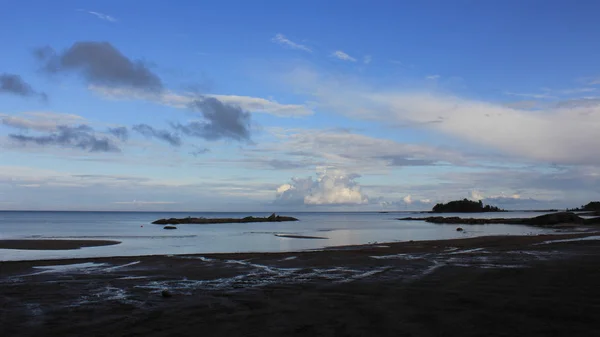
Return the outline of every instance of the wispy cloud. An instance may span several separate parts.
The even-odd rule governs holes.
[[[371,55],[367,55],[363,57],[363,63],[366,64],[370,64],[372,61],[372,57]]]
[[[117,20],[115,17],[102,13],[94,11],[79,9],[78,11],[86,13],[94,16],[98,18],[99,19],[111,22],[116,22]]]
[[[356,62],[357,60],[346,53],[340,50],[337,50],[331,54],[331,56],[339,59],[345,61]]]
[[[315,113],[307,106],[300,104],[284,104],[263,98],[257,97],[233,95],[225,95],[205,94],[204,97],[213,97],[224,103],[238,106],[245,110],[258,113],[265,113],[281,117],[296,117],[309,116]],[[173,107],[182,109],[186,109],[197,99],[197,95],[188,93],[176,93],[165,91],[158,93],[149,93],[142,91],[125,88],[117,88],[102,86],[90,85],[89,89],[109,99],[130,100],[146,100]]]
[[[436,80],[440,78],[442,76],[435,74],[437,75],[429,75],[425,77],[428,80]]]
[[[520,93],[510,92],[508,91],[503,94],[511,96],[523,97],[539,99],[545,99],[556,98],[556,97],[546,93],[542,93],[538,94],[534,93]]]
[[[301,50],[307,52],[312,53],[312,49],[306,46],[292,41],[287,38],[282,34],[279,33],[279,34],[274,35],[276,36],[271,39],[271,41],[278,44],[282,46],[288,47],[292,49]]]

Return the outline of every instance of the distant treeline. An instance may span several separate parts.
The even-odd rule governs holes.
[[[447,203],[438,203],[433,207],[432,212],[439,213],[465,213],[488,212],[500,212],[505,211],[497,207],[488,205],[484,206],[481,200],[477,202],[469,200],[465,198],[466,199],[461,200],[451,201]]]

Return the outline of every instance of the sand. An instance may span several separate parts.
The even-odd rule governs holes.
[[[49,261],[0,262],[0,329],[7,336],[349,336],[599,336],[600,328],[597,319],[600,307],[600,240],[553,242],[580,239],[598,233],[586,233],[576,235],[505,237],[489,237],[454,240],[383,244],[300,253],[234,254],[128,257]],[[160,295],[166,290],[170,297]]]
[[[35,240],[0,240],[0,249],[9,249],[32,250],[69,250],[78,249],[86,247],[105,246],[119,244],[121,241],[103,240],[55,240],[37,239]]]

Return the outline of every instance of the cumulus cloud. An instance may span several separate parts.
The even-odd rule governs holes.
[[[312,177],[304,178],[293,178],[290,183],[284,184],[277,188],[276,203],[280,204],[297,205],[338,205],[361,204],[369,204],[369,198],[363,193],[355,180],[361,176],[354,174],[347,174],[340,170],[334,169],[320,168],[317,173],[317,179],[314,181]]]
[[[307,52],[312,53],[312,50],[308,47],[306,46],[292,41],[287,38],[282,34],[276,34],[271,40],[271,41],[280,45],[286,47],[293,49],[300,50]]]
[[[23,80],[21,76],[15,74],[5,73],[0,73],[0,94],[11,94],[20,96],[25,97],[37,97],[43,100],[47,100],[47,96],[45,93],[36,91],[29,84]]]
[[[148,138],[155,138],[168,143],[173,146],[180,146],[182,142],[180,137],[176,134],[165,130],[153,128],[152,126],[145,124],[137,124],[132,127],[132,131],[133,130],[143,135]]]
[[[237,106],[226,104],[213,97],[208,97],[191,102],[191,108],[200,112],[204,118],[204,121],[194,121],[184,125],[180,124],[174,124],[173,127],[177,130],[188,136],[196,137],[211,141],[222,139],[230,139],[238,141],[250,141],[250,114]]]
[[[61,52],[57,52],[50,47],[39,48],[35,51],[35,55],[42,63],[44,71],[51,74],[77,72],[90,84],[105,86],[129,87],[144,90],[158,91],[162,89],[162,80],[155,74],[141,60],[132,60],[124,55],[110,43],[106,42],[80,41],[75,43],[67,49]]]
[[[336,50],[338,51],[334,51],[331,55],[333,57],[344,61],[355,62],[356,62],[356,60],[355,58],[340,50]]]
[[[47,146],[47,145],[63,147],[76,148],[92,152],[120,152],[120,148],[111,140],[107,137],[96,135],[94,131],[90,126],[84,125],[80,125],[75,127],[62,125],[57,127],[56,132],[44,135],[36,136],[31,136],[20,134],[10,134],[9,138],[14,141],[23,145],[30,144],[34,144],[42,146]]]

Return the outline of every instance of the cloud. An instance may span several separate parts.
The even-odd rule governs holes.
[[[282,34],[277,34],[270,40],[273,42],[285,47],[288,47],[292,49],[301,50],[307,52],[312,53],[312,50],[308,47],[304,45],[300,44],[299,44],[288,39]]]
[[[367,196],[362,193],[355,179],[361,176],[354,174],[345,174],[343,171],[335,169],[319,168],[317,174],[317,179],[313,181],[312,177],[304,178],[293,178],[290,183],[279,186],[276,192],[276,199],[275,203],[279,204],[294,205],[345,205],[368,204],[369,200]]]
[[[129,137],[129,133],[127,128],[125,127],[117,127],[113,128],[109,128],[108,130],[108,133],[113,135],[119,139],[123,141],[126,141]]]
[[[49,47],[40,48],[35,51],[35,55],[42,62],[44,71],[50,74],[76,72],[80,74],[89,84],[113,87],[128,87],[140,90],[161,91],[163,86],[160,78],[149,69],[142,61],[129,59],[108,42],[99,42],[84,41],[75,43],[60,54]]]
[[[181,146],[181,138],[176,134],[170,132],[166,130],[156,129],[146,124],[137,124],[132,127],[132,131],[133,130],[149,138],[155,138],[166,142],[173,146]]]
[[[505,95],[522,97],[538,99],[548,99],[555,98],[557,97],[546,93],[539,94],[531,93],[517,93],[506,91],[508,92],[504,92]]]
[[[26,112],[17,116],[2,114],[0,114],[0,118],[3,125],[24,130],[49,131],[57,131],[59,126],[64,125],[72,126],[73,125],[80,124],[86,120],[82,117],[77,115],[49,112]]]
[[[90,152],[120,152],[120,148],[107,137],[97,136],[92,128],[86,125],[80,125],[75,127],[62,125],[57,127],[57,131],[46,135],[36,136],[28,136],[20,134],[10,134],[9,138],[21,144],[35,144],[43,146],[50,145],[64,147],[77,148],[82,150],[86,150]]]
[[[337,50],[331,54],[331,56],[344,61],[356,62],[356,59],[352,57],[346,53],[340,50]]]
[[[412,204],[413,201],[411,195],[408,195],[403,198],[403,202],[407,204]]]
[[[282,104],[272,100],[256,97],[233,95],[227,95],[205,94],[204,97],[213,97],[226,104],[238,106],[244,110],[259,113],[265,113],[281,117],[299,117],[311,115],[315,113],[307,106],[298,104]],[[198,99],[198,95],[189,93],[180,94],[166,91],[155,93],[150,93],[122,88],[113,88],[98,86],[90,86],[90,90],[110,99],[128,99],[145,100],[172,107],[183,109],[187,109],[191,103]]]
[[[118,20],[112,16],[98,12],[85,10],[80,9],[78,11],[87,13],[96,17],[99,19],[111,22],[115,22]]]
[[[430,76],[426,76],[425,79],[430,80],[436,80],[440,78],[442,76],[438,75],[428,75]]]
[[[372,61],[372,56],[370,55],[366,55],[365,57],[364,55],[363,62],[365,64],[370,64]]]
[[[446,162],[459,164],[465,162],[464,158],[455,152],[431,146],[402,143],[387,139],[370,137],[345,130],[294,129],[280,128],[270,128],[266,130],[278,141],[265,145],[259,145],[256,149],[259,158],[253,157],[253,150],[246,151],[250,162],[261,162],[273,168],[280,169],[289,169],[306,167],[318,165],[329,165],[349,171],[357,171],[370,173],[388,171],[390,167],[431,166]]]
[[[376,122],[391,128],[401,128],[407,124],[416,125],[434,135],[449,137],[471,144],[473,148],[493,150],[513,159],[549,163],[580,165],[591,164],[600,164],[600,159],[597,155],[597,150],[600,144],[597,134],[600,129],[600,105],[568,107],[548,107],[535,110],[526,110],[507,107],[500,104],[423,90],[412,90],[388,88],[380,89],[345,77],[341,79],[304,68],[299,68],[287,78],[293,90],[301,90],[312,95],[317,106],[357,120]]]
[[[47,96],[45,93],[36,91],[26,82],[18,75],[6,73],[2,73],[0,76],[0,94],[4,93],[8,94],[12,94],[24,97],[37,97],[43,100],[47,100]]]
[[[177,130],[189,136],[201,138],[211,141],[222,139],[230,139],[238,141],[250,141],[250,113],[246,112],[239,107],[224,103],[213,97],[208,97],[196,100],[189,106],[196,111],[200,111],[206,121],[194,121],[184,125],[180,124],[174,124],[173,127]]]

